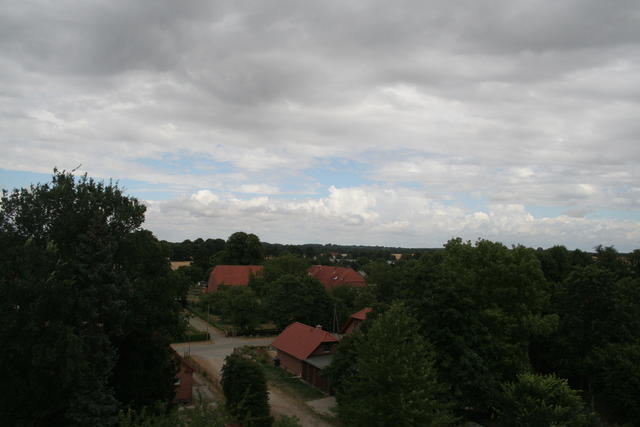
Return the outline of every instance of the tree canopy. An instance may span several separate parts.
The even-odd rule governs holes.
[[[437,380],[437,375],[434,365],[434,352],[432,347],[419,333],[418,323],[410,316],[403,305],[396,304],[378,318],[374,320],[366,334],[356,341],[354,350],[357,354],[352,374],[340,388],[337,396],[339,417],[345,425],[352,426],[392,425],[397,426],[442,426],[451,425],[454,420],[447,410],[447,406],[440,400],[444,390]]]
[[[125,196],[117,184],[97,182],[87,176],[75,177],[70,173],[54,171],[52,182],[3,193],[0,205],[0,337],[4,345],[0,356],[0,392],[4,397],[0,402],[0,419],[9,424],[42,425],[114,425],[119,407],[144,405],[157,400],[171,401],[174,392],[173,384],[176,367],[170,358],[168,344],[184,326],[179,300],[184,290],[177,287],[170,276],[166,253],[150,232],[141,229],[146,208],[134,198]]]

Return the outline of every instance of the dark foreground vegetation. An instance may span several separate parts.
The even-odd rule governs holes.
[[[169,269],[166,252],[151,232],[142,229],[145,207],[135,199],[123,195],[116,185],[99,183],[86,177],[76,178],[70,174],[56,172],[51,183],[3,194],[0,207],[0,339],[3,347],[0,353],[0,425],[41,426],[74,425],[110,426],[116,424],[119,411],[154,406],[158,402],[170,403],[173,398],[176,364],[171,355],[169,345],[173,338],[183,334],[185,323],[181,302],[189,284]]]
[[[51,183],[3,193],[0,208],[0,365],[0,421],[9,426],[90,425],[219,425],[241,418],[254,425],[271,425],[263,375],[243,358],[229,358],[223,383],[230,397],[225,407],[178,412],[172,406],[176,368],[168,343],[185,335],[188,287],[205,280],[215,264],[262,264],[265,269],[245,287],[224,288],[190,303],[196,312],[214,314],[243,333],[251,333],[264,326],[279,329],[296,320],[336,331],[351,313],[368,306],[374,309],[357,332],[342,339],[328,372],[336,392],[339,418],[344,425],[447,426],[473,420],[496,426],[542,426],[637,425],[640,413],[640,253],[621,254],[611,247],[597,247],[592,254],[559,246],[546,249],[507,246],[484,240],[473,243],[454,238],[439,250],[323,245],[268,245],[255,235],[239,232],[228,238],[171,243],[160,241],[142,227],[145,207],[115,186],[56,171]],[[339,287],[328,292],[305,272],[311,263],[349,266],[366,273],[368,288]],[[192,261],[192,265],[171,272],[168,259]]]
[[[378,303],[358,333],[342,340],[331,368],[341,416],[347,425],[362,425],[371,411],[400,419],[408,414],[426,420],[444,410],[461,420],[496,420],[503,426],[597,425],[606,423],[634,426],[640,415],[640,250],[623,257],[612,248],[598,247],[593,255],[556,246],[547,250],[535,250],[520,246],[510,249],[499,243],[481,240],[474,244],[455,239],[446,244],[444,250],[425,254],[418,260],[383,266],[368,276]],[[414,374],[425,378],[423,385],[415,384]],[[423,366],[415,360],[416,354],[422,354]],[[416,402],[434,402],[432,408]],[[397,425],[413,425],[409,421]],[[378,393],[387,398],[378,400]],[[410,393],[403,399],[401,392]]]

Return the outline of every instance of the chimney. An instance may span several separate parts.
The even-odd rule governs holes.
[[[316,324],[316,329],[318,329],[322,330],[322,325],[318,324],[317,326]]]

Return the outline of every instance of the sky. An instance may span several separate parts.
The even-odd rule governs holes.
[[[326,243],[440,248],[449,238],[485,239],[534,247],[564,246],[589,250],[599,244],[625,251],[640,248],[640,2],[623,0],[503,1],[336,1],[88,0],[0,1],[0,187],[8,189],[50,180],[53,167],[114,181],[147,205],[145,226],[161,239],[226,238],[235,231],[251,232],[271,243]]]

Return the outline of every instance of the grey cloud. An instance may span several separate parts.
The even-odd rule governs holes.
[[[292,179],[309,181],[309,189],[318,186],[304,171],[330,158],[352,159],[367,166],[369,179],[394,183],[412,181],[438,197],[459,191],[480,193],[486,200],[508,203],[549,204],[574,212],[611,208],[639,210],[639,145],[640,6],[634,1],[530,1],[394,2],[204,1],[175,2],[170,0],[65,2],[4,2],[0,7],[0,131],[4,149],[0,167],[49,172],[53,165],[83,163],[102,176],[121,176],[174,185],[177,190],[234,188],[259,183],[275,188]],[[211,163],[225,162],[233,165],[233,172],[217,173],[213,165],[204,177],[166,175],[138,163],[139,158],[159,159],[166,154],[185,153]],[[270,218],[284,210],[261,212]]]

